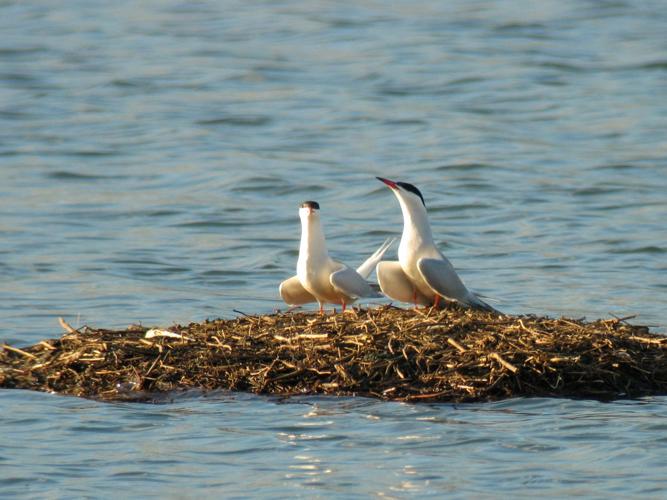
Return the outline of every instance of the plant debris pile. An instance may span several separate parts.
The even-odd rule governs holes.
[[[120,331],[84,327],[22,349],[6,345],[0,348],[0,387],[38,390],[108,400],[150,400],[156,393],[185,389],[221,389],[283,395],[310,394],[363,395],[392,400],[455,401],[483,401],[522,396],[548,396],[609,399],[667,393],[667,337],[651,333],[647,327],[632,325],[620,318],[592,322],[528,316],[506,316],[452,307],[445,310],[408,310],[387,306],[379,309],[357,310],[326,316],[302,312],[209,321],[159,330],[136,326]]]

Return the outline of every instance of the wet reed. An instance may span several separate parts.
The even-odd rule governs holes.
[[[453,307],[445,310],[411,310],[388,306],[323,316],[300,312],[209,321],[159,330],[136,326],[117,331],[86,327],[76,330],[64,324],[69,331],[59,338],[42,341],[29,347],[19,348],[5,345],[0,351],[0,387],[39,390],[106,400],[150,400],[157,394],[186,389],[214,390],[218,389],[280,395],[311,394],[357,395],[404,401],[486,401],[513,397],[552,396],[607,400],[667,393],[667,338],[618,318],[588,322],[573,319],[526,316],[504,316]]]

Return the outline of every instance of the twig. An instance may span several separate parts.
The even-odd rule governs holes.
[[[452,338],[448,336],[447,341],[447,342],[458,350],[459,352],[464,353],[468,350],[459,343]]]
[[[493,352],[489,356],[497,361],[506,368],[514,373],[518,372],[518,368],[514,365],[505,360],[497,353]]]
[[[663,338],[649,338],[637,336],[630,336],[629,338],[633,340],[638,340],[638,341],[647,343],[651,344],[664,345],[664,342],[667,342],[667,337]]]
[[[61,327],[68,333],[80,333],[75,329],[65,321],[63,317],[58,317],[58,321]]]
[[[439,392],[426,394],[410,395],[402,399],[407,400],[430,399],[439,397],[447,393],[449,391],[441,391]]]
[[[40,345],[41,345],[50,350],[56,350],[56,347],[45,341],[41,341],[37,344]]]
[[[151,372],[159,360],[160,360],[161,354],[158,354],[158,355],[153,362],[144,376],[144,377],[148,377],[148,376]]]
[[[622,323],[620,322],[627,323],[626,320],[632,319],[637,317],[637,314],[627,316],[623,317],[619,317],[611,313],[609,314],[614,317],[617,323]]]
[[[19,354],[32,359],[38,359],[37,356],[22,350],[18,348],[12,347],[8,345],[5,344],[1,347],[3,347],[3,349],[11,351]]]
[[[519,318],[518,322],[522,328],[523,329],[527,332],[532,334],[541,335],[539,334],[544,334],[544,332],[540,332],[526,327],[521,318],[520,320]]]

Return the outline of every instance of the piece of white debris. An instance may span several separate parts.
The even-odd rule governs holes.
[[[192,340],[192,339],[181,334],[161,329],[149,329],[145,334],[144,338],[165,337],[183,339],[188,340]]]

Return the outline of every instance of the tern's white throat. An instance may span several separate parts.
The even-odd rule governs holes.
[[[398,199],[402,211],[404,222],[402,241],[411,242],[411,245],[416,246],[433,243],[432,233],[425,206],[419,197],[410,192],[404,191],[399,188],[393,190]]]
[[[319,205],[315,202],[306,202],[298,209],[302,227],[299,255],[299,262],[304,264],[309,261],[327,260],[328,256],[328,252],[326,246],[325,238],[320,219],[319,210]]]

